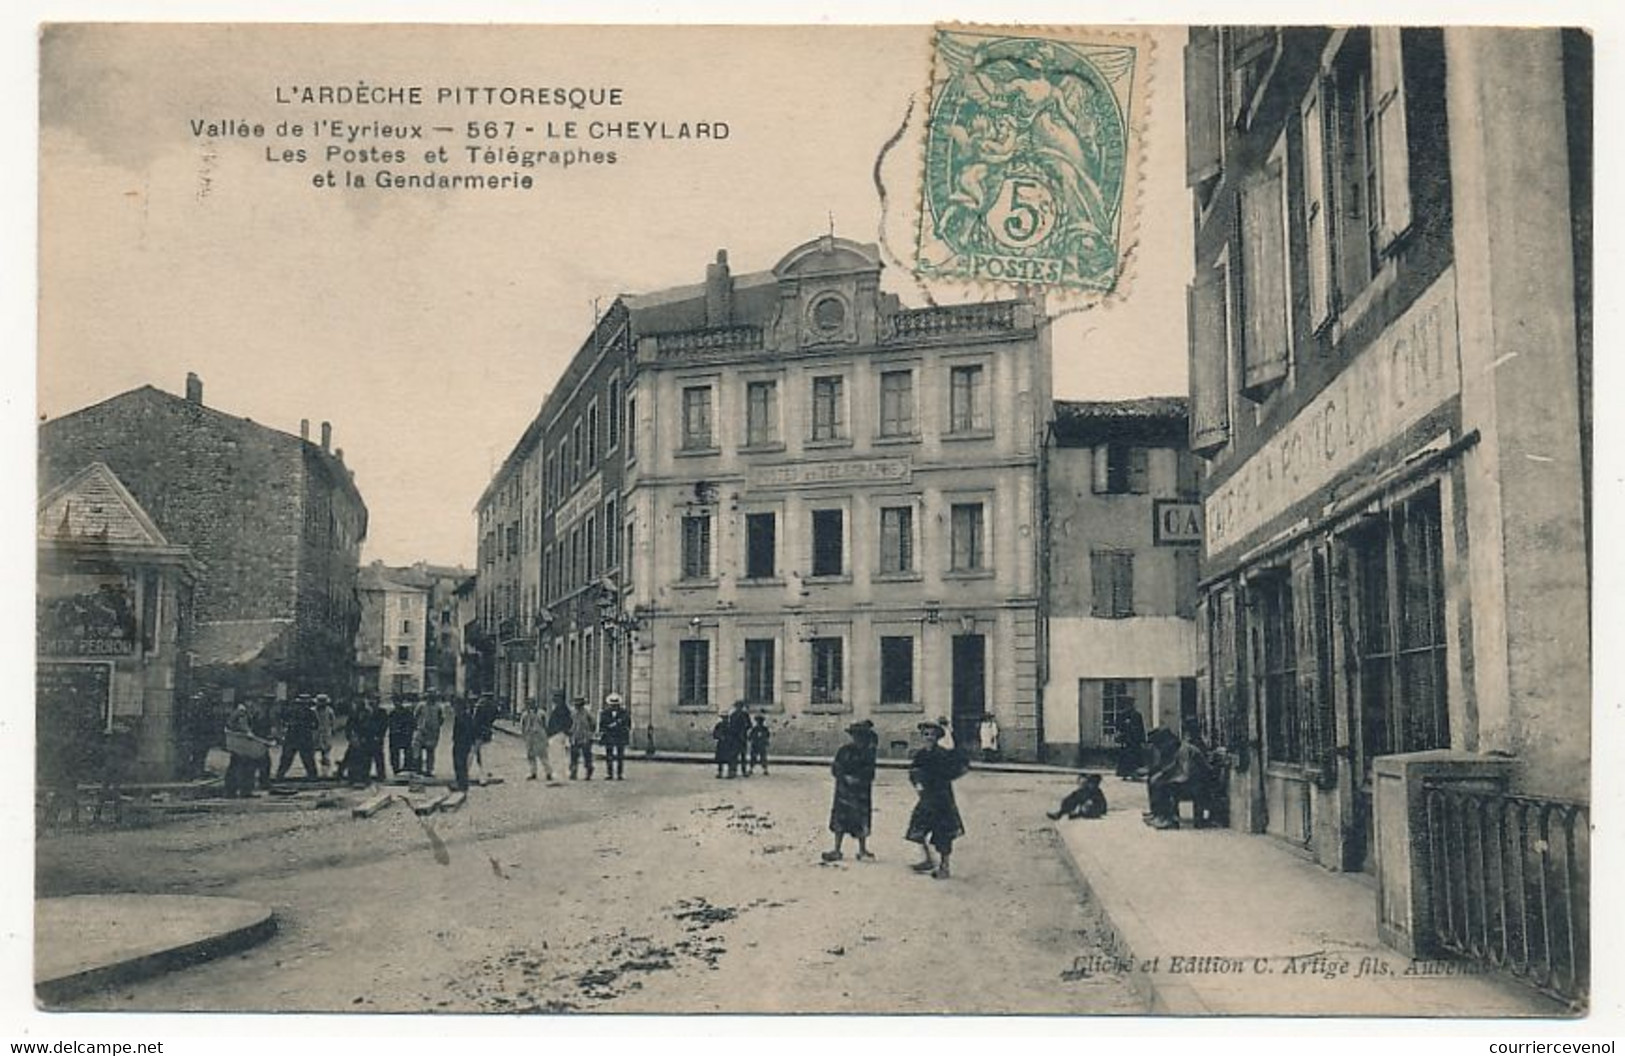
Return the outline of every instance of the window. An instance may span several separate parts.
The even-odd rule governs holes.
[[[882,507],[881,512],[881,573],[886,574],[898,574],[914,572],[913,509],[907,506],[894,507]]]
[[[396,656],[397,662],[403,663],[410,662],[411,658],[411,645],[398,645],[396,652]]]
[[[816,441],[841,439],[845,436],[844,379],[840,376],[820,376],[812,378],[813,390],[813,406],[812,439]]]
[[[883,636],[880,640],[880,704],[909,704],[914,702],[914,638],[905,636]]]
[[[950,413],[949,432],[956,433],[984,431],[987,427],[984,387],[984,368],[980,365],[954,366],[950,372]]]
[[[1125,618],[1134,616],[1134,596],[1133,553],[1128,551],[1096,551],[1091,553],[1092,615],[1098,618]]]
[[[1446,679],[1447,637],[1445,633],[1441,530],[1437,490],[1431,490],[1394,508],[1354,539],[1352,550],[1357,571],[1359,611],[1356,647],[1360,682],[1360,742],[1362,771],[1368,779],[1372,760],[1380,755],[1448,747],[1450,743]]]
[[[607,431],[606,448],[612,450],[620,443],[623,411],[620,378],[612,378],[608,383],[606,402]]]
[[[606,501],[603,518],[604,529],[603,533],[605,546],[604,565],[606,569],[616,568],[619,563],[619,547],[620,531],[617,516],[617,502],[612,498]]]
[[[1292,586],[1285,572],[1259,580],[1255,587],[1256,608],[1260,622],[1260,669],[1255,680],[1257,696],[1262,700],[1265,725],[1266,754],[1271,761],[1302,762],[1304,758],[1298,702],[1297,637]]]
[[[771,512],[746,514],[746,579],[772,579],[776,574],[776,515]]]
[[[913,371],[909,370],[884,371],[880,376],[880,435],[886,437],[907,437],[915,434],[914,391]]]
[[[746,428],[747,445],[756,446],[772,444],[779,440],[779,417],[777,383],[772,380],[748,382],[746,389],[747,421]]]
[[[844,520],[843,511],[838,509],[813,510],[813,539],[812,576],[840,576],[844,570],[844,542],[843,538]]]
[[[1148,705],[1150,701],[1138,699],[1135,689],[1142,684],[1148,690],[1150,685],[1142,680],[1104,679],[1101,685],[1101,705],[1102,732],[1107,739],[1115,737],[1121,719],[1132,709],[1137,710],[1139,706]]]
[[[635,395],[628,393],[626,400],[626,456],[629,461],[636,457],[636,404]]]
[[[1147,494],[1149,490],[1149,453],[1147,448],[1115,443],[1095,446],[1094,458],[1093,491],[1097,494]]]
[[[583,549],[584,569],[584,581],[593,579],[597,573],[597,531],[596,516],[589,515],[585,520]]]
[[[812,704],[842,704],[843,685],[844,645],[842,638],[823,637],[811,639],[812,674],[811,699]]]
[[[518,528],[517,521],[508,525],[506,529],[506,557],[511,558],[517,556],[519,551],[518,536]]]
[[[683,389],[682,447],[686,450],[702,450],[714,447],[712,411],[712,389],[708,386],[690,386]]]
[[[710,668],[710,643],[702,639],[682,640],[679,645],[679,681],[678,706],[685,708],[710,708],[709,680]]]
[[[588,405],[586,423],[586,433],[587,437],[586,458],[587,468],[589,472],[596,467],[599,452],[598,448],[600,436],[599,429],[599,402],[595,399]]]
[[[985,569],[984,508],[982,503],[955,503],[951,509],[951,566],[954,571],[977,571]]]
[[[771,705],[775,702],[775,654],[776,642],[772,639],[746,639],[745,644],[745,700],[748,706]]]
[[[401,633],[408,634],[412,632],[412,621],[409,619],[403,619],[401,622]]]
[[[583,438],[583,422],[578,418],[574,424],[569,450],[570,472],[572,485],[578,483],[582,476],[582,469],[584,445]]]
[[[703,580],[712,578],[711,559],[711,516],[707,513],[685,515],[682,520],[682,578],[686,580]]]

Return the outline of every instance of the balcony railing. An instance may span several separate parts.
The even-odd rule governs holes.
[[[1429,785],[1425,800],[1437,939],[1446,950],[1508,972],[1549,995],[1580,1005],[1589,993],[1589,807],[1584,804],[1495,792],[1471,791],[1444,785]]]
[[[1005,301],[985,304],[971,304],[904,310],[891,315],[890,322],[892,340],[905,340],[981,332],[1002,332],[1014,330],[1016,326],[1016,302]]]
[[[680,358],[689,356],[759,350],[763,347],[763,329],[757,326],[735,326],[669,333],[657,335],[657,352],[660,359]]]

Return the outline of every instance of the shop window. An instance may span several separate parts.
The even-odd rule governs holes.
[[[914,702],[914,638],[905,636],[883,636],[880,640],[880,704],[908,704]]]
[[[1125,618],[1134,616],[1134,554],[1130,551],[1107,550],[1091,552],[1092,615],[1097,618]]]
[[[679,645],[679,683],[678,704],[684,708],[710,708],[710,643],[703,639],[682,640]]]
[[[776,642],[772,639],[746,639],[745,644],[745,700],[748,706],[772,706],[776,697],[775,653]]]
[[[813,533],[812,575],[816,577],[839,576],[844,573],[844,512],[838,509],[812,510]]]
[[[746,514],[746,579],[772,579],[776,574],[776,515],[771,512]]]
[[[842,704],[844,684],[844,639],[833,637],[823,637],[811,639],[812,680],[811,685],[811,702],[817,705]]]
[[[1267,757],[1274,762],[1304,762],[1301,715],[1299,709],[1297,661],[1297,634],[1291,581],[1285,573],[1269,575],[1257,581],[1254,590],[1257,617],[1259,621],[1257,645],[1259,661],[1255,676],[1255,694],[1262,701],[1265,726],[1265,745]]]

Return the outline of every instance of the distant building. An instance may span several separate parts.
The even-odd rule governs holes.
[[[476,504],[478,531],[476,594],[478,634],[471,640],[480,653],[480,663],[489,673],[480,690],[491,694],[506,708],[522,707],[524,699],[535,695],[539,680],[537,661],[538,614],[540,609],[540,529],[541,418],[533,420],[487,486]]]
[[[734,277],[721,254],[702,284],[628,298],[636,355],[628,429],[626,515],[631,523],[629,613],[635,617],[639,644],[629,682],[634,716],[647,716],[660,747],[706,748],[715,714],[738,700],[770,716],[776,745],[789,752],[833,752],[853,719],[873,719],[884,753],[904,752],[921,718],[948,717],[959,740],[970,743],[984,713],[996,714],[1009,755],[1035,759],[1040,741],[1040,464],[1051,405],[1047,319],[1037,305],[1021,299],[911,310],[881,291],[878,248],[826,235],[792,249],[771,270]]]
[[[356,693],[370,699],[387,701],[422,695],[427,686],[426,653],[429,590],[411,581],[413,569],[392,569],[376,561],[360,570],[356,587],[361,609],[361,618],[355,644]]]
[[[188,658],[194,630],[194,589],[200,567],[186,547],[174,546],[107,465],[96,461],[49,490],[39,501],[37,520],[37,565],[36,758],[40,786],[57,787],[70,782],[99,782],[108,770],[134,780],[167,780],[195,776],[218,728],[210,714],[192,701]]]
[[[478,645],[480,634],[478,619],[477,575],[467,575],[453,592],[454,622],[458,630],[459,651],[455,668],[452,695],[459,697],[472,697],[483,693],[487,674],[482,665],[482,655]]]
[[[353,684],[354,640],[359,618],[354,582],[368,511],[340,452],[331,447],[331,426],[322,423],[320,444],[205,406],[201,381],[189,374],[184,399],[146,385],[39,426],[40,488],[46,493],[98,461],[108,467],[170,545],[186,548],[201,567],[194,589],[195,625],[188,657],[190,685],[216,703],[244,694],[339,693]]]
[[[1471,949],[1496,937],[1447,935],[1453,921],[1527,911],[1506,926],[1554,956],[1583,920],[1590,751],[1591,41],[1586,32],[1550,29],[1193,27],[1186,51],[1188,170],[1196,223],[1191,313],[1191,446],[1204,457],[1204,721],[1229,752],[1232,823],[1300,847],[1329,868],[1377,872],[1382,934],[1404,950]],[[1457,847],[1461,811],[1547,811],[1550,826],[1478,828],[1484,847]],[[1500,861],[1552,862],[1538,897],[1506,889]],[[1572,959],[1554,965],[1553,987],[1585,973]]]
[[[1149,398],[1108,402],[1056,401],[1047,467],[1047,636],[1049,659],[1044,697],[1044,756],[1055,763],[1100,762],[1113,754],[1117,720],[1132,703],[1149,729],[1159,724],[1177,732],[1183,718],[1197,715],[1197,595],[1201,519],[1195,458],[1188,450],[1186,399]]]

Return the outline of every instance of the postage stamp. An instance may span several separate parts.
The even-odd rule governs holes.
[[[1151,48],[1150,38],[1132,32],[966,28],[938,28],[924,151],[916,263],[921,278],[1031,285],[1102,295],[1115,290],[1134,229],[1141,120]]]

